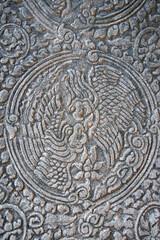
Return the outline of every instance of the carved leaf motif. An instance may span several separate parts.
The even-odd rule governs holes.
[[[0,0],[0,75],[0,110],[0,182],[0,239],[43,240],[77,240],[81,239],[118,240],[160,240],[159,185],[159,140],[159,113],[158,108],[160,104],[159,84],[160,64],[160,30],[158,24],[160,20],[160,5],[158,0],[23,0]]]
[[[102,197],[107,193],[107,189],[106,186],[102,185],[103,184],[98,184],[95,189],[94,194],[94,200],[97,200]]]
[[[94,164],[94,169],[95,171],[98,170],[102,169],[103,165],[104,167],[104,162],[102,161],[100,161]]]
[[[91,175],[92,180],[96,180],[99,181],[103,179],[104,177],[105,176],[101,175],[94,171],[93,172],[92,170]]]
[[[82,180],[84,177],[84,173],[85,172],[81,171],[77,173],[74,177],[76,180]]]

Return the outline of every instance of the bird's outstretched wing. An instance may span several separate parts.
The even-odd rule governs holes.
[[[99,100],[99,104],[98,108],[100,113],[100,120],[97,128],[95,132],[95,139],[97,143],[104,153],[108,164],[108,168],[113,166],[116,160],[119,156],[123,145],[123,135],[131,125],[132,120],[133,121],[141,126],[141,128],[144,123],[145,113],[145,108],[141,100],[138,92],[133,84],[130,79],[125,77],[121,72],[117,71],[111,67],[103,66],[96,66],[92,71],[91,77],[91,81],[94,88],[97,93]]]
[[[69,171],[70,164],[69,163],[76,155],[71,153],[70,149],[67,147],[65,139],[67,129],[70,127],[65,123],[64,115],[63,102],[61,98],[61,92],[60,87],[58,82],[52,86],[49,84],[35,93],[36,92],[30,92],[30,100],[26,102],[24,101],[21,108],[24,112],[23,114],[26,118],[21,125],[22,131],[21,137],[23,136],[19,141],[22,154],[23,154],[26,164],[35,174],[49,186],[55,188],[59,190],[66,190],[70,184],[71,178]],[[49,90],[46,92],[46,88]]]
[[[49,129],[46,132],[45,136],[44,151],[38,162],[38,163],[34,172],[37,176],[41,176],[41,179],[49,186],[56,189],[63,191],[65,191],[70,187],[71,183],[71,177],[70,170],[71,162],[75,161],[77,155],[76,153],[72,153],[70,149],[67,145],[65,139],[65,138],[58,139],[54,133],[54,132]],[[65,129],[69,128],[66,124]]]

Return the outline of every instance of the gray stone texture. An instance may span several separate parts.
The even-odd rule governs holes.
[[[160,240],[160,164],[159,141],[160,69],[160,0],[0,0],[0,7],[0,239],[5,240],[95,240]]]

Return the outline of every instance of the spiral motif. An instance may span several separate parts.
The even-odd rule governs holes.
[[[84,222],[83,219],[80,219],[79,224],[79,231],[82,236],[86,237],[90,237],[93,231],[93,228],[91,224],[87,222]]]
[[[38,228],[42,226],[44,221],[44,217],[38,212],[32,212],[31,215],[30,213],[28,217],[29,221],[29,226],[32,228]]]
[[[152,123],[148,126],[147,111],[154,115],[155,107],[144,100],[151,99],[155,102],[150,88],[142,79],[137,72],[123,62],[97,50],[78,54],[66,51],[45,59],[40,64],[35,66],[20,79],[10,96],[6,109],[5,135],[8,149],[11,159],[16,169],[25,183],[40,195],[49,200],[70,203],[81,203],[86,199],[93,201],[103,198],[112,202],[129,194],[141,181],[154,162],[155,155],[158,144],[157,140],[158,132],[152,133],[150,127],[156,121],[156,115],[148,120]],[[62,25],[58,32],[62,32],[69,43],[73,38],[71,31],[65,32]],[[40,75],[45,76],[39,84],[38,76]],[[82,65],[82,57],[84,62]]]

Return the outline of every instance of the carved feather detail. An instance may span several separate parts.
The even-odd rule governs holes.
[[[96,91],[99,98],[100,103],[98,107],[100,114],[100,120],[97,128],[95,133],[96,141],[100,148],[102,148],[107,162],[108,168],[113,167],[116,160],[119,156],[123,146],[123,134],[129,127],[133,121],[141,125],[146,124],[144,123],[145,113],[145,108],[141,101],[140,97],[135,87],[129,79],[123,76],[123,74],[119,72],[114,69],[103,66],[97,66],[94,70],[94,74],[92,74],[92,82],[93,86]]]
[[[90,69],[88,76],[78,70],[69,69],[63,76],[61,81],[52,81],[55,83],[47,86],[49,92],[44,92],[40,90],[32,104],[32,108],[26,108],[22,106],[25,109],[30,109],[28,115],[30,116],[29,123],[22,125],[23,139],[19,140],[22,153],[25,157],[26,164],[33,170],[37,177],[39,177],[49,186],[61,191],[66,191],[71,185],[72,180],[70,170],[72,163],[76,161],[78,155],[82,153],[86,144],[90,141],[94,141],[98,147],[102,150],[104,157],[108,169],[114,166],[116,161],[119,157],[124,143],[123,138],[125,131],[127,131],[133,122],[142,126],[145,118],[145,109],[136,88],[129,79],[124,76],[121,72],[117,71],[111,67],[103,66],[95,66]]]

